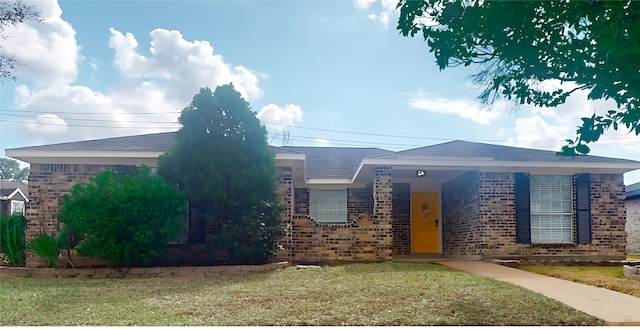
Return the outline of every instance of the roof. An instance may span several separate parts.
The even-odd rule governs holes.
[[[379,156],[374,158],[383,159],[420,158],[426,157],[441,158],[478,158],[495,160],[500,161],[520,161],[525,162],[529,161],[562,162],[572,159],[583,162],[621,162],[623,163],[634,162],[629,160],[595,156],[588,155],[571,157],[558,155],[553,151],[532,149],[480,143],[456,140],[450,142],[391,153]]]
[[[27,185],[21,182],[18,182],[6,180],[0,180],[0,199],[5,200],[11,199],[17,194],[21,194],[24,200],[28,201],[27,192]]]
[[[44,145],[12,149],[6,149],[9,150],[32,151],[100,151],[158,151],[165,152],[172,148],[176,143],[174,137],[176,132],[159,133],[140,135],[91,140],[63,143]]]
[[[640,198],[640,182],[636,183],[626,186],[626,197],[627,199],[631,199]]]
[[[116,152],[121,151],[156,152],[164,153],[168,151],[176,144],[175,137],[175,132],[164,132],[162,133],[156,133],[140,135],[88,140],[44,145],[26,147],[10,149],[6,149],[7,151],[34,152],[47,152],[51,151],[55,152],[66,151],[101,151]],[[276,152],[281,148],[270,146],[272,151]]]
[[[306,177],[309,179],[351,179],[356,172],[364,158],[391,152],[387,150],[376,148],[351,148],[329,147],[306,147],[284,146],[278,148],[279,151],[286,152],[300,153],[305,155],[306,167],[305,165]]]
[[[396,152],[378,148],[316,147],[293,146],[269,147],[275,153],[278,166],[292,166],[296,178],[315,183],[347,183],[352,182],[370,168],[380,165],[406,169],[428,167],[432,170],[488,170],[527,171],[533,169],[544,169],[556,171],[578,171],[596,173],[622,173],[640,168],[640,162],[631,160],[588,155],[571,157],[557,155],[554,151],[531,149],[462,141],[457,140],[440,144]],[[138,162],[147,164],[157,161],[157,157],[175,145],[175,132],[158,133],[36,146],[5,150],[7,156],[31,163],[50,162],[84,162],[88,164],[122,164],[135,158]]]

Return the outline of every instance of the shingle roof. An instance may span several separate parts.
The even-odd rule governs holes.
[[[35,151],[138,151],[142,152],[149,151],[165,152],[170,150],[176,144],[175,137],[175,132],[165,132],[161,133],[156,133],[139,135],[100,139],[44,145],[19,148],[7,150]],[[270,148],[273,152],[277,152],[280,148],[271,146]]]
[[[369,159],[369,163],[374,163],[378,160],[389,160],[400,163],[405,159],[436,159],[448,158],[457,159],[474,158],[493,161],[522,162],[568,162],[602,164],[608,166],[619,163],[624,168],[640,168],[640,162],[614,158],[591,156],[567,157],[559,156],[553,151],[529,149],[480,143],[460,141],[453,141],[445,143],[402,151],[394,152],[378,148],[307,147],[286,146],[280,147],[270,147],[273,152],[283,154],[304,154],[306,166],[304,170],[308,179],[347,179],[352,178],[365,158]],[[40,152],[72,152],[95,151],[116,152],[120,151],[141,152],[165,152],[175,145],[175,132],[149,134],[83,141],[10,149],[6,152],[18,151],[36,155]]]
[[[285,146],[278,148],[283,151],[301,153],[305,154],[306,166],[305,171],[308,179],[348,179],[352,178],[364,158],[391,152],[387,150],[376,148],[350,148],[328,147],[303,147]]]
[[[626,198],[639,197],[640,197],[640,182],[639,182],[637,183],[636,183],[626,186]]]
[[[46,145],[18,148],[19,150],[32,151],[124,151],[168,151],[171,147],[175,145],[174,132],[167,132],[163,133],[159,133],[140,135],[90,140]]]
[[[541,150],[479,143],[456,140],[450,142],[407,150],[381,155],[373,158],[384,159],[413,158],[416,157],[443,157],[466,158],[488,158],[500,161],[536,161],[551,162],[566,161],[571,159],[575,159],[582,162],[635,162],[630,160],[595,156],[580,156],[574,157],[558,156],[555,151]]]
[[[13,193],[18,189],[26,196],[27,196],[27,185],[21,182],[10,181],[8,180],[0,180],[0,198],[4,198],[3,199],[7,197]]]
[[[21,182],[12,181],[6,180],[0,180],[0,189],[9,189],[14,190],[17,188],[21,189],[23,193],[26,193],[28,186],[25,184]]]

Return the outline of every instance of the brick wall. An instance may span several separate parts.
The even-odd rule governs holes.
[[[62,196],[68,192],[76,183],[84,183],[88,182],[90,177],[95,175],[100,172],[107,170],[116,170],[117,166],[113,165],[52,164],[42,164],[34,163],[30,165],[30,172],[28,184],[28,188],[30,203],[27,204],[26,212],[27,224],[25,232],[26,239],[28,240],[43,232],[50,234],[56,233],[59,226],[58,218],[59,208],[59,202]],[[38,267],[41,263],[40,258],[28,253],[26,263],[27,267]]]
[[[443,214],[442,219],[442,250],[444,255],[461,256],[476,256],[481,255],[482,251],[480,250],[484,228],[481,222],[479,194],[480,184],[480,176],[478,172],[469,172],[442,185],[442,210]]]
[[[28,189],[30,201],[27,206],[26,214],[27,220],[27,228],[25,232],[27,240],[43,232],[51,234],[56,232],[59,224],[57,219],[60,198],[66,193],[77,183],[84,183],[89,181],[89,177],[108,169],[113,169],[113,166],[103,165],[52,164],[31,164],[28,185]]]
[[[411,222],[410,218],[411,214],[410,187],[409,183],[393,183],[393,197],[392,201],[393,207],[392,217],[393,221],[393,255],[411,255]]]
[[[592,244],[518,244],[515,240],[515,186],[513,173],[502,173],[470,172],[443,185],[442,195],[443,201],[443,250],[445,255],[466,256],[526,256],[531,257],[547,255],[558,256],[578,255],[596,258],[618,258],[624,256],[625,236],[624,227],[626,215],[624,205],[624,188],[622,174],[592,174],[590,187],[591,195],[592,231]]]
[[[291,230],[293,218],[292,220],[294,205],[294,197],[295,195],[291,167],[276,167],[276,183],[275,194],[278,201],[283,210],[281,215],[282,219],[282,224],[285,229],[285,236],[278,242],[279,250],[277,251],[276,260],[290,260],[292,256],[291,252],[292,240],[292,234]]]
[[[322,224],[317,222],[309,217],[309,190],[305,188],[295,188],[294,193],[294,207],[295,213],[291,226],[291,260],[299,262],[364,261],[376,261],[391,260],[392,235],[391,230],[392,185],[390,173],[388,167],[376,170],[376,179],[374,183],[364,188],[347,188],[347,224]]]
[[[633,199],[627,200],[626,199],[625,204],[627,208],[627,220],[625,225],[625,229],[627,236],[626,253],[636,255],[640,254],[640,198]]]

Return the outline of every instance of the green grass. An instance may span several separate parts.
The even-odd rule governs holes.
[[[435,264],[380,263],[376,264],[356,264],[306,269],[290,268],[262,274],[226,275],[196,278],[176,277],[108,279],[59,279],[5,278],[0,281],[0,325],[10,326],[29,325],[106,325],[113,326],[136,325],[423,325],[597,325],[598,320],[541,295],[508,283],[472,275]]]
[[[640,281],[624,277],[622,266],[561,266],[541,265],[539,266],[521,266],[520,269],[540,274],[559,278],[576,282],[609,289],[638,297],[640,297]]]

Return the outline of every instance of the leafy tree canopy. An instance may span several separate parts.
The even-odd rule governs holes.
[[[9,37],[3,34],[7,26],[16,26],[20,23],[31,20],[42,21],[40,14],[34,6],[23,4],[20,0],[12,2],[6,1],[0,1],[0,40],[6,39]],[[20,64],[13,55],[7,53],[0,44],[0,78],[8,78],[14,80],[18,79],[13,72],[18,64],[19,66]]]
[[[178,233],[183,230],[181,222],[186,210],[186,202],[181,192],[174,186],[167,183],[162,177],[152,174],[149,168],[143,167],[127,176],[121,176],[111,171],[104,171],[91,178],[89,183],[75,185],[62,199],[62,204],[58,219],[78,235],[80,239],[77,249],[80,254],[98,257],[115,265],[131,265],[135,262],[147,263],[152,257],[163,253],[167,243],[175,239]]]
[[[8,180],[22,182],[27,181],[29,173],[29,168],[27,167],[21,169],[19,163],[15,160],[7,158],[0,158],[0,179],[4,180]]]
[[[279,209],[274,201],[275,173],[273,155],[266,141],[267,132],[256,117],[250,106],[230,84],[217,87],[213,93],[209,88],[203,88],[193,98],[191,104],[184,109],[179,119],[182,127],[176,134],[176,146],[169,152],[160,157],[158,171],[170,182],[177,184],[192,205],[200,207],[208,219],[213,237],[214,246],[227,249],[236,262],[263,262],[273,255],[276,240],[281,236]]]
[[[398,28],[404,36],[422,35],[441,70],[452,66],[479,64],[479,72],[471,77],[484,88],[479,98],[489,105],[499,96],[519,103],[544,107],[553,107],[563,103],[569,95],[579,90],[589,91],[589,99],[613,99],[617,106],[603,114],[595,114],[588,118],[583,118],[575,140],[568,140],[561,153],[567,155],[585,154],[589,152],[587,144],[598,140],[607,129],[624,127],[636,135],[640,134],[640,23],[640,1],[491,1],[483,0],[455,1],[439,0],[400,0],[397,6],[400,10]]]

